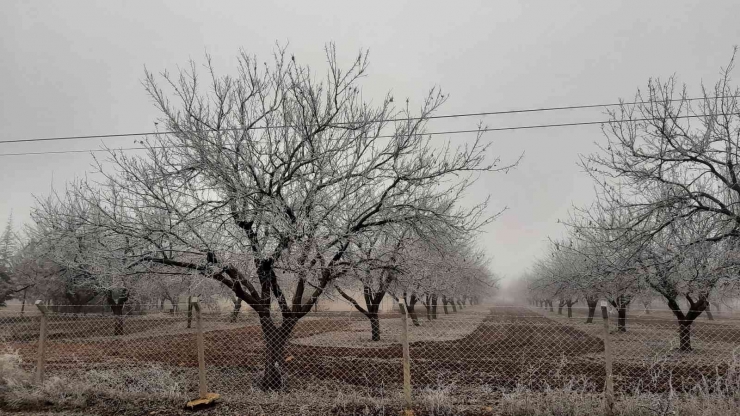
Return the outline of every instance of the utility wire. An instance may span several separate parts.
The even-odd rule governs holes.
[[[590,121],[565,123],[532,125],[505,127],[443,131],[419,133],[426,136],[490,132],[535,129],[566,127],[597,125],[613,123],[641,122],[653,120],[655,118],[642,118],[640,119],[612,120]],[[90,149],[76,150],[54,151],[28,152],[10,153],[0,154],[0,157],[7,156],[25,156],[51,154],[58,154],[81,153],[97,152],[122,151],[156,149],[185,147],[186,146],[163,146],[135,147],[112,149]],[[672,117],[675,119],[680,119],[704,117],[707,115],[699,114]],[[390,138],[394,135],[382,135],[374,137],[378,138]],[[717,113],[716,116],[725,116],[734,114]]]
[[[595,104],[535,108],[511,110],[506,110],[471,113],[464,113],[430,116],[425,118],[428,120],[499,115],[555,111],[583,109],[611,107],[623,105],[629,105],[648,104],[652,101],[636,101],[632,102]],[[131,137],[135,137],[151,135],[163,135],[180,133],[184,132],[168,131],[154,131],[156,132],[127,133],[92,135],[66,136],[7,140],[0,141],[0,144],[49,141],[93,139]],[[702,97],[686,98],[667,100],[662,100],[659,102],[693,101],[711,99],[740,98],[740,96],[716,96],[712,97]],[[372,121],[377,123],[382,122],[396,122],[403,121],[420,120],[420,117],[409,117],[407,118],[383,119]],[[293,128],[298,127],[293,125],[280,125],[278,126],[257,126],[249,128],[252,130],[275,129],[284,128]],[[239,127],[214,130],[207,130],[213,132],[242,131],[246,128]],[[333,123],[333,126],[352,126],[352,122]],[[595,122],[591,124],[597,124],[600,122]]]

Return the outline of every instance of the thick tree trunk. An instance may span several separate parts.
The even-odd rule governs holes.
[[[230,321],[233,322],[237,322],[238,315],[242,305],[242,300],[238,298],[234,301],[233,300],[234,307],[231,316]]]
[[[558,313],[560,315],[562,315],[562,310],[565,305],[565,302],[561,300],[560,302],[559,300]]]
[[[588,307],[588,316],[586,320],[586,324],[593,323],[593,320],[598,302],[598,300],[586,300]]]
[[[418,326],[420,325],[418,319],[418,317],[415,311],[415,305],[411,303],[408,307],[408,313],[412,320],[412,322],[414,326]]]
[[[550,312],[554,312],[554,309],[552,300],[548,300],[547,303],[547,304],[549,307]]]
[[[106,294],[106,301],[110,306],[113,313],[115,317],[114,330],[114,335],[124,335],[124,324],[123,309],[128,298],[128,292],[124,288],[116,299],[113,295],[113,291],[109,290]]]
[[[444,313],[445,315],[449,314],[448,307],[448,302],[446,298],[447,297],[443,295],[442,298],[442,302]]]
[[[456,305],[454,299],[454,297],[453,299],[450,303],[452,307],[452,310],[455,314],[457,311]]]
[[[650,307],[649,309],[650,303],[644,303],[644,310],[646,315],[649,315],[650,313]]]
[[[623,295],[618,295],[615,300],[609,302],[617,311],[618,316],[617,323],[617,332],[627,332],[626,323],[626,318],[628,307],[631,302],[631,297]]]
[[[568,318],[572,318],[572,303],[568,302],[567,307],[567,314]]]
[[[371,340],[374,341],[380,341],[381,332],[380,329],[380,322],[377,313],[371,313],[369,317],[371,324]]]
[[[710,309],[711,308],[711,304],[707,303],[707,305],[705,311],[707,315],[708,320],[713,321],[714,319],[714,318]]]
[[[259,382],[259,386],[263,391],[278,390],[284,390],[288,384],[283,370],[285,362],[285,347],[295,325],[296,321],[285,317],[281,326],[275,326],[270,317],[262,314],[260,318],[264,341],[265,341],[265,370]]]
[[[438,301],[438,297],[435,293],[433,296],[432,294],[432,319],[437,319],[437,311]]]
[[[425,308],[427,320],[430,321],[432,320],[431,311],[431,295],[426,295],[425,298],[425,302],[422,303]]]
[[[679,349],[682,351],[692,351],[691,340],[691,328],[693,321],[684,320],[679,322]]]
[[[618,315],[617,324],[617,331],[620,332],[626,332],[626,317],[627,311],[626,307],[622,306],[617,308]]]
[[[123,307],[124,305],[122,303],[120,304],[111,305],[111,309],[115,317],[114,330],[114,335],[124,335],[124,326]]]

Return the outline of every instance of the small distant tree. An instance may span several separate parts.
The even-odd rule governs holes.
[[[350,269],[341,280],[334,283],[334,288],[340,296],[351,304],[371,321],[371,341],[379,341],[381,336],[380,320],[378,315],[382,300],[393,287],[400,272],[401,257],[404,247],[408,242],[410,231],[406,229],[397,234],[392,231],[379,233],[355,240],[348,250],[352,265]],[[361,292],[364,305],[363,307],[346,288]]]

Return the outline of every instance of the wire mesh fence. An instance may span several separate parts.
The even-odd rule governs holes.
[[[619,327],[615,315],[608,318],[608,333],[598,312],[592,323],[586,323],[587,310],[576,309],[570,318],[544,308],[476,306],[434,315],[418,311],[406,320],[412,392],[433,388],[456,388],[503,391],[525,387],[534,391],[568,386],[595,392],[603,392],[606,380],[605,338],[610,341],[614,388],[622,393],[688,391],[698,387],[721,390],[736,386],[740,348],[740,320],[720,315],[713,322],[701,318],[691,325],[691,350],[681,350],[679,324],[667,311],[628,318]],[[200,315],[204,349],[205,375],[209,390],[231,397],[248,397],[252,390],[273,387],[301,390],[318,383],[352,386],[371,395],[402,394],[404,379],[403,327],[405,317],[399,312],[380,314],[376,324],[360,313],[313,312],[296,322],[288,334],[285,328],[294,324],[273,313],[274,323],[266,324],[255,312],[235,314],[203,311]],[[157,393],[177,392],[190,396],[198,396],[197,313],[182,307],[177,313],[153,310],[143,314],[115,315],[108,313],[64,313],[47,311],[44,359],[45,377],[58,377],[68,380],[80,379],[121,390]],[[19,353],[26,371],[37,370],[42,313],[0,312],[0,351]],[[380,340],[372,340],[374,324],[379,331]]]

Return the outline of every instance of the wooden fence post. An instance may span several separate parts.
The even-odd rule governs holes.
[[[199,398],[188,402],[186,406],[193,409],[199,406],[207,405],[217,400],[220,396],[219,394],[207,392],[205,362],[204,335],[200,304],[198,297],[194,297],[190,303],[196,314],[196,336],[198,359],[199,389]]]
[[[411,382],[410,367],[410,354],[408,338],[408,312],[403,302],[399,302],[399,308],[401,312],[401,341],[403,348],[403,386],[405,407],[405,414],[412,414]]]
[[[601,307],[604,329],[604,344],[605,366],[606,375],[605,396],[605,414],[608,416],[613,416],[614,392],[612,370],[612,357],[609,332],[609,320],[606,301],[601,301]]]
[[[35,304],[41,313],[40,322],[40,331],[37,355],[37,365],[34,380],[36,384],[41,384],[43,380],[45,361],[45,354],[47,334],[47,321],[48,319],[47,314],[48,310],[41,300],[36,300]]]
[[[198,362],[199,372],[199,398],[204,399],[207,397],[206,374],[205,370],[204,347],[204,338],[199,299],[196,297],[190,300],[190,305],[192,305],[192,309],[195,309],[196,319],[197,343]]]

